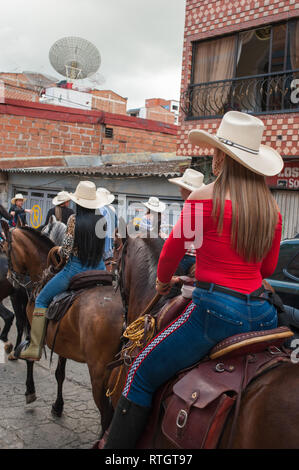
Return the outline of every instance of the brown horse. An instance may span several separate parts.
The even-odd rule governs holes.
[[[119,348],[123,319],[123,310],[120,302],[113,291],[112,287],[100,286],[84,291],[73,303],[59,324],[59,332],[55,340],[54,352],[60,355],[55,375],[58,383],[58,393],[56,402],[52,405],[52,411],[56,416],[60,416],[63,408],[62,387],[65,374],[66,358],[82,363],[87,363],[91,380],[92,391],[95,402],[101,414],[102,432],[106,429],[111,419],[111,407],[105,393],[108,376],[106,365],[112,361]],[[9,232],[8,241],[8,251],[9,269],[13,274],[15,279],[21,279],[25,274],[29,275],[33,284],[38,283],[46,266],[48,253],[54,244],[48,237],[35,230],[28,227],[22,227]],[[26,397],[27,403],[36,400],[33,378],[33,361],[27,361],[27,384]],[[46,340],[47,347],[52,348],[57,330],[57,323],[50,321],[48,325]],[[27,307],[27,316],[31,324],[34,303],[30,300]]]
[[[255,379],[248,387],[242,397],[235,430],[231,441],[230,439],[233,415],[228,419],[219,443],[219,448],[225,448],[229,446],[233,448],[274,448],[298,448],[299,436],[299,364],[285,363]],[[123,246],[119,261],[121,293],[129,324],[135,320],[144,309],[155,293],[155,282],[158,258],[162,245],[161,240],[140,238],[134,239],[128,238]],[[109,389],[113,391],[112,402],[115,407],[123,389],[125,378],[125,373],[121,368],[113,370],[109,382]],[[155,448],[174,448],[172,444],[163,436],[159,425],[156,436]]]

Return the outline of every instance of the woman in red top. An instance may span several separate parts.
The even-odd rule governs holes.
[[[265,176],[277,175],[283,168],[282,158],[274,149],[261,145],[264,126],[261,120],[247,114],[231,111],[224,116],[216,136],[201,130],[192,130],[188,138],[194,145],[204,142],[214,147],[213,173],[217,177],[214,183],[194,191],[186,202],[179,220],[165,244],[160,256],[157,275],[157,291],[162,295],[169,292],[171,279],[191,242],[196,247],[196,287],[193,294],[193,300],[180,317],[159,334],[143,349],[130,368],[124,389],[114,416],[106,448],[133,448],[146,423],[153,395],[157,388],[180,370],[191,366],[205,356],[213,346],[227,337],[244,332],[275,328],[277,324],[277,313],[275,307],[267,300],[257,297],[261,291],[262,279],[270,275],[276,267],[280,245],[282,222],[278,207],[265,182]]]

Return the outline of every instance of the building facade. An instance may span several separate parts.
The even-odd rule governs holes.
[[[177,126],[160,122],[132,117],[125,114],[117,114],[94,110],[84,110],[11,99],[6,98],[0,105],[0,163],[2,168],[61,165],[59,157],[67,155],[99,155],[119,153],[156,152],[176,152]]]
[[[281,208],[284,218],[284,238],[293,236],[299,232],[299,63],[299,3],[295,0],[282,1],[278,0],[243,0],[236,2],[229,0],[186,0],[186,10],[181,91],[181,107],[177,154],[183,156],[193,156],[193,165],[205,171],[208,179],[211,175],[210,166],[213,149],[205,145],[198,147],[191,146],[188,141],[188,132],[194,128],[201,128],[212,133],[216,132],[223,114],[231,109],[253,114],[263,120],[266,127],[262,143],[274,147],[283,157],[285,164],[284,170],[278,177],[269,179],[268,183]]]
[[[128,115],[157,121],[164,122],[168,124],[178,124],[179,116],[179,102],[175,100],[167,100],[159,98],[153,98],[151,99],[146,99],[144,107],[133,109],[128,110]]]

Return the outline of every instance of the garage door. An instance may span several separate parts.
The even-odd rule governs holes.
[[[283,232],[282,239],[293,238],[299,233],[299,191],[287,191],[277,190],[272,192],[277,202],[283,217]]]

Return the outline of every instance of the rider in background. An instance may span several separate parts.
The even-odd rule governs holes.
[[[17,224],[19,218],[22,224],[23,225],[27,225],[26,214],[27,213],[31,214],[29,213],[33,212],[29,209],[24,209],[22,204],[26,201],[26,197],[25,199],[22,194],[17,194],[13,199],[12,197],[11,204],[12,204],[8,212],[12,215],[12,219],[8,222],[11,227],[15,227]]]
[[[5,219],[9,221],[11,220],[13,216],[7,212],[5,208],[0,204],[0,242],[2,242],[5,238],[4,232],[2,230],[1,223],[1,219]]]
[[[20,354],[21,359],[35,360],[36,361],[40,359],[46,331],[46,311],[49,305],[55,296],[67,290],[70,281],[73,276],[81,272],[92,270],[105,270],[105,265],[102,258],[103,256],[106,232],[100,237],[96,230],[96,226],[103,216],[95,214],[95,210],[100,207],[107,205],[108,201],[104,195],[96,192],[96,188],[93,182],[84,181],[79,183],[74,194],[69,195],[71,200],[76,203],[76,215],[71,215],[68,220],[67,227],[64,239],[59,251],[60,256],[66,261],[65,267],[47,283],[36,298],[31,327],[31,341],[29,347]]]
[[[203,174],[191,168],[187,169],[182,177],[169,179],[168,181],[179,186],[182,199],[185,201],[188,199],[192,192],[198,189],[205,187],[205,185],[203,182],[204,178]],[[195,273],[196,256],[196,252],[194,246],[191,246],[186,252],[183,258],[180,263],[180,267],[182,270],[184,275],[189,275],[193,277]]]
[[[265,181],[265,176],[274,176],[283,169],[283,159],[272,147],[261,145],[264,126],[261,120],[248,114],[232,111],[225,114],[216,135],[200,130],[190,131],[189,138],[193,145],[203,144],[214,147],[213,172],[217,178],[215,182],[193,192],[185,204],[180,218],[163,247],[158,264],[156,290],[162,295],[168,294],[171,286],[171,279],[185,253],[189,242],[194,243],[196,250],[196,287],[193,293],[193,300],[179,317],[152,340],[140,353],[131,366],[126,379],[126,383],[114,415],[105,449],[134,448],[147,422],[154,392],[179,371],[193,365],[203,358],[219,342],[228,337],[245,332],[277,328],[277,311],[267,298],[260,297],[262,291],[262,280],[274,272],[278,258],[282,228],[282,219],[277,205]],[[192,236],[186,225],[190,224],[197,228]],[[202,230],[202,244],[197,241]]]
[[[103,187],[97,188],[97,193],[102,194],[107,198],[108,204],[105,206],[100,208],[100,212],[105,218],[107,225],[107,234],[105,240],[105,245],[103,257],[107,271],[112,272],[112,267],[114,244],[114,234],[117,227],[117,217],[115,209],[112,204],[115,199],[115,197],[110,191]]]
[[[66,225],[70,216],[74,214],[73,210],[69,208],[70,201],[70,197],[69,193],[65,191],[62,191],[57,194],[57,196],[53,198],[52,202],[55,207],[49,209],[46,219],[45,225],[47,225],[49,222],[50,217],[53,215],[55,216],[57,221],[64,223]]]
[[[143,216],[139,227],[141,231],[146,231],[149,237],[152,231],[152,236],[156,236],[160,235],[162,220],[162,215],[166,209],[166,204],[161,201],[156,197],[150,197],[148,201],[142,204],[147,208],[147,213]]]

